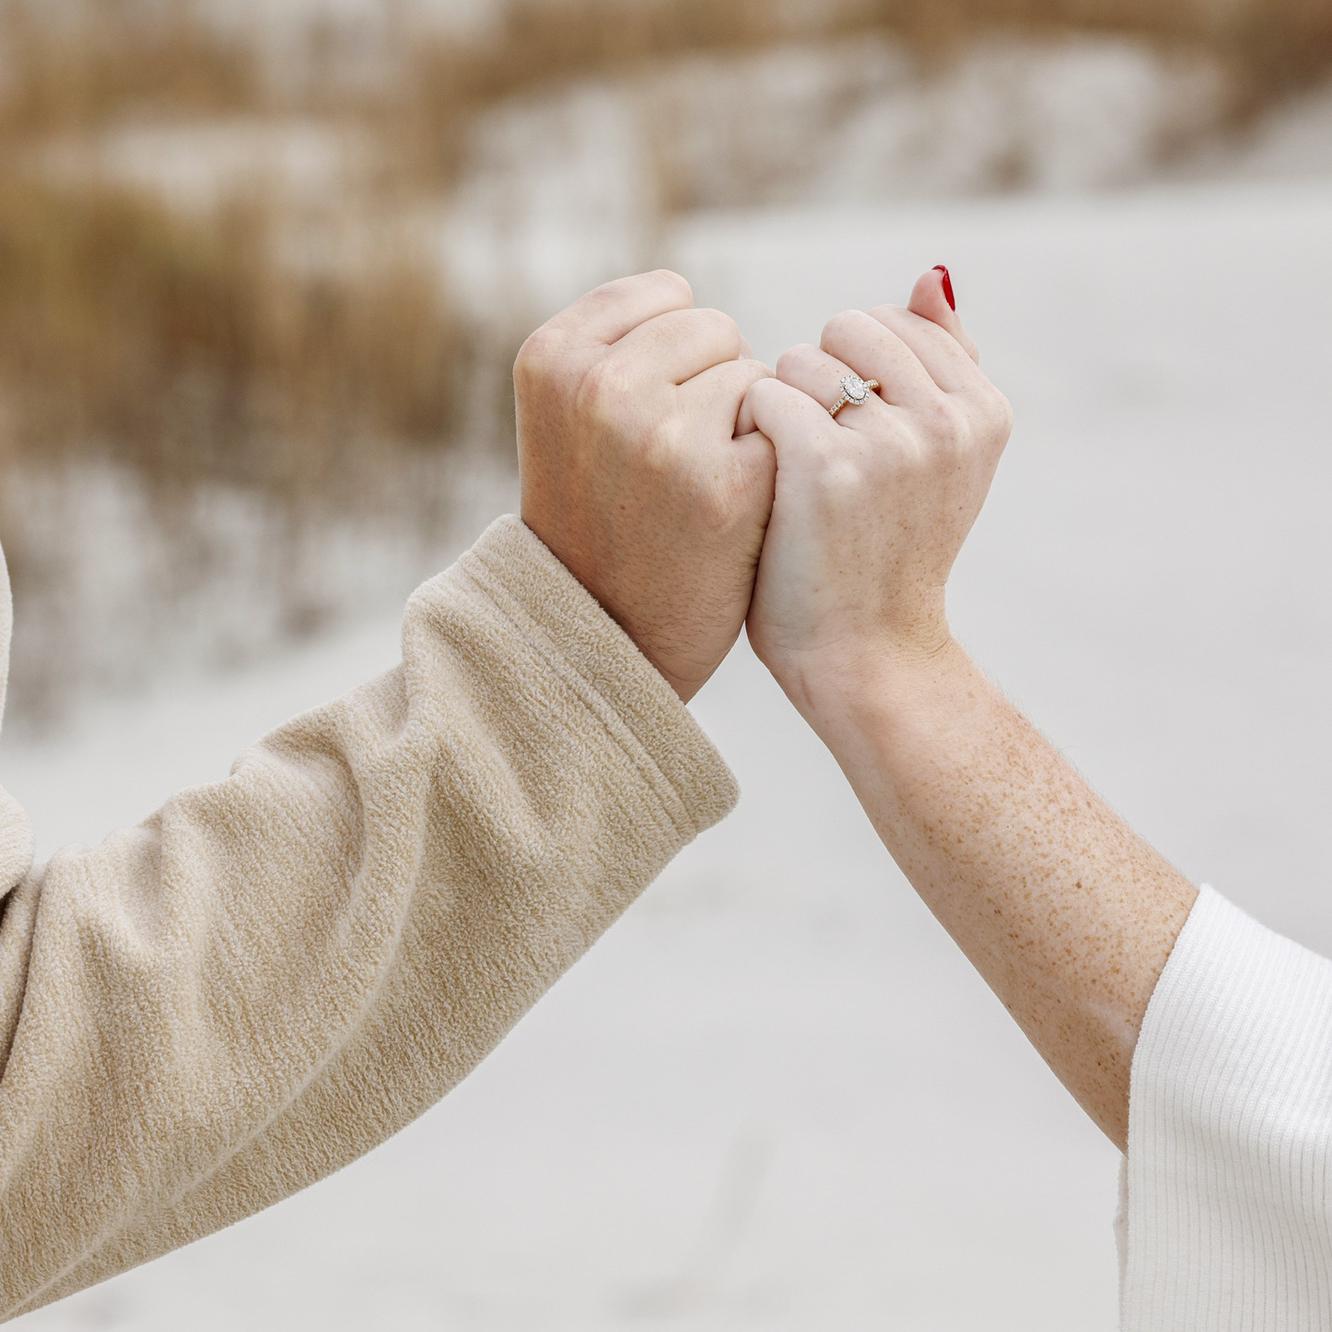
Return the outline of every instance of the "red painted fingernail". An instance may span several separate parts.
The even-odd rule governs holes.
[[[942,285],[943,293],[951,309],[956,312],[957,307],[951,277],[947,267],[941,264],[935,266],[935,271],[942,273]]]

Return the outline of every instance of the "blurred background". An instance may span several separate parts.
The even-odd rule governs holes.
[[[1164,851],[1280,929],[1332,952],[1325,837],[1332,623],[1326,596],[1332,337],[1332,7],[1323,0],[930,0],[227,0],[0,0],[0,531],[14,580],[17,628],[3,779],[34,815],[42,854],[141,817],[179,786],[220,776],[241,745],[392,662],[402,599],[516,500],[509,365],[525,332],[591,284],[665,263],[689,275],[701,302],[731,309],[769,361],[843,307],[904,298],[918,271],[945,261],[988,367],[1018,407],[1018,431],[992,502],[958,570],[956,628],[1035,720]],[[759,1329],[1112,1329],[1117,1155],[1082,1118],[899,879],[834,769],[742,645],[694,707],[739,773],[747,797],[735,817],[692,849],[463,1088],[379,1153],[266,1215],[29,1319],[30,1328]]]

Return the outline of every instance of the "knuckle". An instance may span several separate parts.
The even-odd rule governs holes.
[[[933,442],[946,445],[957,445],[965,440],[967,423],[964,414],[951,399],[943,395],[938,395],[920,409],[920,415],[928,438]]]
[[[740,332],[738,323],[730,314],[720,309],[711,307],[705,307],[697,311],[706,321],[724,333],[731,335],[738,341]]]
[[[580,402],[594,417],[618,416],[620,407],[632,395],[632,384],[624,369],[614,358],[605,357],[588,368],[583,377],[579,394]]]
[[[863,470],[859,458],[849,450],[841,449],[830,449],[825,452],[822,467],[824,483],[832,489],[850,494],[859,490],[864,480]]]
[[[544,326],[528,336],[519,349],[515,359],[513,370],[515,382],[521,385],[534,385],[548,378],[554,371],[558,362],[555,355],[554,338]]]
[[[651,467],[664,468],[672,464],[685,438],[685,424],[679,412],[672,411],[663,414],[656,419],[647,430],[644,439],[644,457]]]
[[[858,453],[848,448],[828,447],[821,454],[818,468],[819,486],[826,499],[838,505],[855,501],[864,491],[866,480],[866,469]]]
[[[862,310],[848,309],[838,313],[828,320],[823,329],[823,345],[827,346],[831,342],[842,342],[850,334],[859,328],[865,316]]]
[[[751,404],[764,409],[780,410],[783,399],[778,379],[764,367],[761,374],[756,371],[755,379],[748,389],[748,396]]]
[[[694,298],[691,284],[684,276],[673,270],[666,268],[659,268],[648,275],[665,289],[684,300],[687,304],[692,304]]]
[[[601,284],[589,291],[584,299],[590,304],[600,307],[614,304],[620,300],[632,279],[619,278]]]
[[[803,367],[808,366],[819,350],[809,344],[798,344],[784,351],[777,361],[776,374],[779,379],[789,382],[792,375],[798,374]]]
[[[870,312],[871,316],[882,323],[893,323],[906,313],[903,307],[889,304],[875,306]]]
[[[991,402],[992,422],[993,428],[1002,435],[1005,440],[1012,430],[1015,422],[1015,413],[1011,402],[1003,392],[995,388]]]

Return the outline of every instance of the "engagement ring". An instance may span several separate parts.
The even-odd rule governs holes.
[[[829,410],[832,417],[836,418],[839,412],[848,405],[857,405],[865,402],[873,391],[880,387],[879,381],[872,379],[866,380],[855,374],[849,374],[841,378],[842,395]]]

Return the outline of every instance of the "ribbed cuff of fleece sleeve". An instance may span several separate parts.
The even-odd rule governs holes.
[[[1188,1329],[1300,1332],[1332,1328],[1332,1003],[1332,964],[1260,925],[1208,887],[1202,889],[1150,1001],[1133,1062],[1128,1146],[1121,1217],[1123,1332],[1179,1332]]]
[[[733,809],[740,793],[733,774],[677,694],[628,636],[521,519],[511,515],[496,520],[455,566],[458,574],[471,580],[524,640],[580,699],[595,722],[616,742],[653,791],[683,842],[717,823]]]

